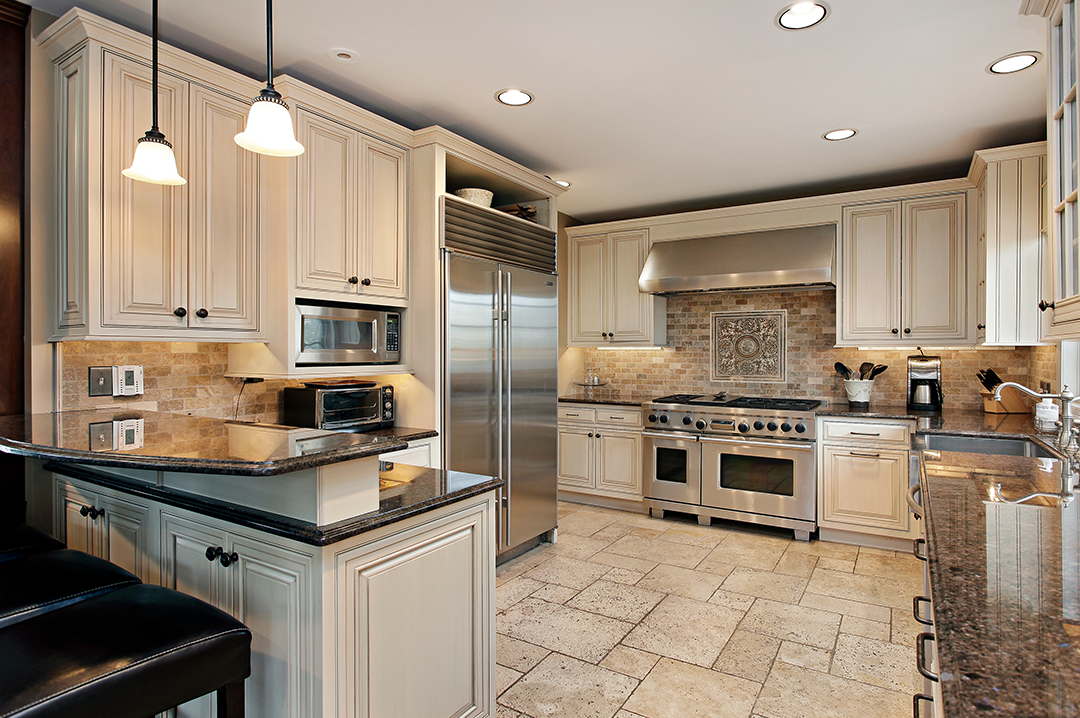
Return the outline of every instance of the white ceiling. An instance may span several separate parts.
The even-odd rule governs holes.
[[[1045,51],[1045,21],[1019,14],[1020,0],[829,0],[831,15],[816,28],[797,32],[779,30],[773,18],[790,0],[555,0],[524,2],[519,0],[278,0],[274,8],[276,71],[304,79],[413,128],[439,124],[542,173],[574,183],[560,201],[560,210],[587,222],[965,175],[974,150],[1045,138],[1045,63],[1011,76],[990,76],[984,68],[1000,56],[1023,50]],[[159,0],[163,40],[258,78],[265,73],[264,4],[261,0]],[[84,8],[148,33],[150,0],[84,0]],[[537,99],[527,107],[511,108],[496,104],[493,93],[508,86],[528,89]],[[358,51],[361,62],[345,66],[329,60],[327,51],[338,46]],[[856,127],[860,134],[845,142],[825,142],[819,135],[837,127]],[[58,15],[72,7],[72,0],[29,0],[34,7]]]

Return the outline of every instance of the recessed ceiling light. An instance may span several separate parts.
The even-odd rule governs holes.
[[[798,2],[785,8],[779,12],[775,19],[776,24],[783,29],[790,30],[802,30],[816,25],[826,18],[828,11],[828,6],[819,2]]]
[[[494,94],[497,101],[503,104],[511,106],[521,106],[526,105],[532,102],[534,98],[531,94],[523,90],[510,88],[512,89],[504,89]]]
[[[1029,68],[1038,62],[1041,57],[1040,53],[1032,51],[1011,54],[997,60],[987,66],[986,71],[992,74],[1007,74],[1017,72]]]
[[[553,180],[556,184],[561,186],[565,188],[569,188],[572,184],[570,181],[562,180]]]
[[[855,136],[857,134],[857,130],[849,128],[844,128],[842,129],[837,129],[823,134],[821,138],[831,141],[836,141],[845,140]]]
[[[344,64],[355,64],[360,61],[360,57],[357,52],[346,48],[331,48],[327,53],[328,57],[336,62]]]

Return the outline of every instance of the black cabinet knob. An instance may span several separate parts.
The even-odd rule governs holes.
[[[187,310],[183,307],[179,307],[173,310],[173,314],[181,319],[187,315]]]
[[[105,516],[105,509],[98,509],[92,506],[89,509],[89,516],[91,519],[96,521],[99,517]]]
[[[89,506],[82,506],[79,511],[80,515],[84,517],[85,517],[89,514],[90,508]]]
[[[1038,305],[1039,309],[1044,312],[1048,309],[1052,309],[1055,308],[1055,302],[1046,302],[1045,300],[1041,300]]]
[[[588,438],[593,438],[594,436],[594,434],[593,433],[589,433],[588,436]]]
[[[359,281],[358,277],[354,276],[350,276],[347,281],[351,284],[356,285]]]
[[[977,324],[977,329],[980,330],[984,330],[985,328],[985,324],[980,324]]]
[[[602,438],[602,436],[598,433],[595,435],[597,439]]]
[[[218,556],[221,556],[224,552],[222,547],[207,547],[205,554],[206,558],[210,561],[214,561]]]
[[[909,335],[911,333],[911,329],[909,328],[905,328],[904,331],[905,335]]]
[[[205,308],[200,308],[195,313],[198,318],[207,318],[209,314]]]
[[[892,334],[897,335],[899,332],[900,331],[896,328],[893,328],[892,330]]]
[[[364,278],[360,283],[364,286],[370,286],[371,284],[371,279],[369,278]]]
[[[233,553],[229,554],[222,552],[219,558],[219,562],[223,567],[227,567],[238,562],[239,558],[238,554],[234,551]]]

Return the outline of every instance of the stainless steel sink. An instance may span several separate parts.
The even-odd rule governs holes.
[[[922,449],[941,451],[948,451],[1043,458],[1060,458],[1031,440],[1015,438],[998,438],[936,434],[926,434],[918,437]]]

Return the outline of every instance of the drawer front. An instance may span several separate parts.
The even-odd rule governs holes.
[[[597,424],[607,424],[615,426],[641,427],[642,423],[642,411],[634,409],[624,409],[608,407],[597,407],[595,416]]]
[[[837,441],[861,443],[890,444],[907,447],[910,442],[910,426],[905,423],[847,422],[825,421],[822,425],[823,430],[821,434],[824,441]]]
[[[584,408],[575,406],[569,407],[559,406],[558,411],[558,419],[565,421],[594,423],[596,419],[596,409],[592,408]]]

